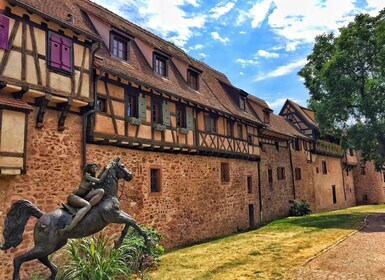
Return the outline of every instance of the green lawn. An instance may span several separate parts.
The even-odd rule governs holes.
[[[304,217],[293,217],[277,220],[256,230],[230,236],[205,243],[173,251],[162,256],[160,266],[157,270],[150,273],[151,279],[275,279],[281,279],[285,277],[289,277],[293,270],[302,264],[309,258],[326,248],[338,240],[354,231],[362,226],[364,217],[373,212],[385,211],[385,205],[371,205],[356,207],[335,211],[309,215]]]

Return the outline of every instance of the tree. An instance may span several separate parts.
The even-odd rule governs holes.
[[[323,34],[316,37],[312,52],[307,58],[307,64],[297,73],[305,79],[304,83],[310,92],[309,107],[315,111],[315,116],[323,134],[331,134],[341,139],[341,143],[344,148],[349,146],[362,151],[363,161],[372,160],[379,171],[385,164],[385,8],[378,15],[373,17],[367,14],[361,14],[356,16],[354,21],[339,30],[340,34]]]

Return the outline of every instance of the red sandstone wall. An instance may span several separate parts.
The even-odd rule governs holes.
[[[385,196],[384,191],[385,185],[382,172],[376,172],[374,165],[370,162],[365,162],[365,175],[361,175],[361,169],[360,165],[359,165],[353,169],[353,174],[354,176],[357,204],[376,203],[381,204],[385,202]],[[366,195],[368,199],[367,203],[364,200],[364,195]],[[358,151],[357,154],[360,163],[360,154]]]
[[[257,163],[250,161],[181,154],[173,154],[145,151],[125,149],[115,147],[92,145],[87,145],[88,160],[93,160],[105,164],[115,156],[120,154],[122,162],[133,172],[134,178],[131,182],[125,184],[121,200],[122,208],[131,215],[140,223],[157,228],[164,237],[164,245],[170,248],[234,232],[249,227],[249,215],[248,204],[254,204],[255,224],[259,223],[258,216],[258,190]],[[152,166],[161,167],[162,177],[162,188],[161,193],[150,193],[149,171]],[[230,166],[230,182],[222,183],[220,177],[220,162],[228,162]],[[247,176],[252,176],[253,188],[253,194],[247,194]]]
[[[82,120],[81,116],[75,115],[69,115],[66,121],[66,128],[63,132],[57,131],[58,113],[49,109],[45,116],[44,125],[43,129],[35,129],[36,116],[38,109],[34,107],[34,111],[29,116],[27,150],[27,174],[15,176],[0,176],[0,232],[2,233],[5,216],[12,203],[22,198],[28,199],[45,212],[53,210],[59,207],[66,198],[67,194],[79,184],[81,173],[81,136]],[[0,250],[0,279],[11,279],[11,273],[13,270],[13,260],[14,256],[25,252],[33,246],[32,239],[33,226],[36,221],[36,218],[31,218],[26,228],[23,243],[16,249],[11,249],[6,252]],[[23,276],[29,267],[33,266],[38,269],[42,268],[42,271],[48,271],[41,267],[40,263],[34,261],[27,265],[22,266]],[[2,234],[0,238],[2,241]]]
[[[351,207],[357,205],[356,198],[355,184],[354,179],[353,170],[350,170],[348,173],[345,169],[345,171],[343,171],[344,180],[346,197],[346,207]]]
[[[307,162],[307,158],[306,155],[305,150],[297,151],[293,150],[291,151],[292,155],[293,165],[294,171],[296,167],[301,169],[301,180],[295,180],[295,187],[296,199],[303,200],[307,201],[310,205],[312,212],[315,212],[316,207],[315,200],[314,177],[312,164]]]
[[[337,158],[320,155],[313,154],[313,162],[314,182],[316,202],[316,207],[315,211],[317,212],[343,208],[346,207],[344,189],[341,161],[341,159]],[[333,203],[332,189],[332,185],[335,185],[336,189],[336,203]],[[327,165],[327,174],[323,174],[322,167],[322,161],[326,161]]]
[[[263,144],[263,151],[261,157],[261,175],[262,201],[263,222],[269,221],[278,218],[288,216],[289,206],[289,200],[294,198],[293,194],[292,177],[288,148],[279,147],[279,152],[274,145]],[[285,169],[286,178],[282,180],[277,180],[277,167],[284,167]],[[273,172],[273,183],[271,188],[268,182],[268,169],[271,168]]]

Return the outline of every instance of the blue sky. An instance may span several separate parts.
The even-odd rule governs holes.
[[[92,0],[134,23],[171,42],[183,49],[191,56],[204,62],[215,69],[225,74],[233,84],[251,94],[266,100],[271,108],[278,113],[285,100],[289,98],[305,106],[308,98],[308,93],[297,73],[306,62],[306,56],[311,52],[315,36],[324,32],[338,32],[338,28],[353,20],[355,15],[359,13],[368,13],[374,15],[385,6],[385,0],[221,0],[215,1],[193,0]]]

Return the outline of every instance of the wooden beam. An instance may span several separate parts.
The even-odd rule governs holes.
[[[22,87],[22,90],[19,91],[12,94],[14,98],[19,99],[21,99],[26,92],[28,92],[29,88],[27,87]]]
[[[52,97],[52,95],[47,93],[45,96],[39,97],[35,99],[35,105],[39,107],[39,111],[37,115],[36,124],[36,128],[41,128],[45,125],[43,124],[44,120],[44,116],[47,110],[47,107],[49,102]]]
[[[68,102],[63,103],[59,103],[58,102],[57,107],[60,111],[61,112],[60,115],[58,122],[58,130],[61,131],[62,131],[66,128],[64,127],[66,118],[68,116],[70,108],[73,102],[73,98],[71,97],[69,97]]]

